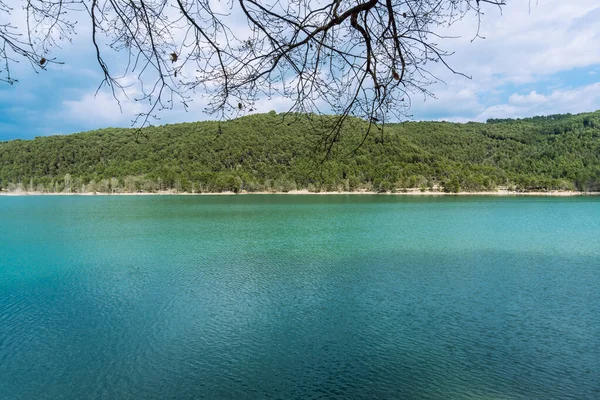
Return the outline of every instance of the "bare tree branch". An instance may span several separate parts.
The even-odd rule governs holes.
[[[174,107],[175,100],[186,109],[194,91],[206,92],[207,104],[206,111],[225,118],[253,111],[257,100],[264,98],[287,99],[290,113],[332,113],[337,115],[324,135],[323,148],[327,157],[340,137],[344,121],[351,115],[369,121],[365,139],[373,127],[381,125],[383,120],[408,116],[411,94],[429,95],[428,86],[437,79],[429,67],[438,62],[454,73],[464,75],[452,68],[446,59],[452,54],[440,48],[435,41],[443,37],[435,30],[462,20],[470,13],[478,18],[477,39],[484,9],[501,8],[506,4],[501,0],[228,0],[225,10],[215,11],[213,7],[221,5],[210,0],[26,0],[17,10],[4,0],[0,0],[0,14],[9,22],[0,22],[0,80],[13,84],[16,80],[11,73],[11,66],[26,59],[37,73],[58,62],[51,55],[61,42],[72,40],[78,22],[91,24],[91,41],[103,78],[100,87],[107,85],[116,99],[125,92],[126,84],[137,87],[136,100],[148,103],[147,110],[136,118],[137,124],[143,126],[156,116],[157,111]],[[124,64],[108,65],[106,55],[111,50],[126,55]],[[26,15],[24,24],[9,21],[20,12]]]

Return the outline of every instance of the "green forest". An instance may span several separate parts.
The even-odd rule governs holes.
[[[102,193],[137,192],[286,192],[291,190],[400,192],[410,190],[433,190],[446,192],[511,190],[522,191],[544,191],[557,190],[600,191],[600,112],[573,115],[569,114],[521,119],[490,119],[486,123],[406,122],[375,126],[360,146],[370,123],[356,119],[348,119],[328,154],[325,136],[331,132],[332,118],[312,115],[285,115],[272,112],[221,122],[213,121],[167,125],[137,129],[111,128],[79,133],[0,142],[0,190],[63,193],[97,192]]]

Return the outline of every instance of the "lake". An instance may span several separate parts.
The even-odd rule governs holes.
[[[363,195],[250,195],[244,196],[81,196],[0,197],[0,399],[129,399],[264,398],[293,399],[329,398],[350,399],[600,399],[600,197],[414,197]]]

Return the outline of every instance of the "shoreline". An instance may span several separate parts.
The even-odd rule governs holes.
[[[307,190],[294,190],[286,192],[249,192],[243,191],[239,193],[229,192],[191,193],[186,192],[180,193],[171,191],[155,192],[131,192],[109,193],[90,192],[78,193],[53,193],[31,192],[24,191],[18,192],[0,192],[0,196],[158,196],[162,195],[171,196],[215,196],[258,195],[369,195],[392,196],[536,196],[559,197],[590,196],[599,196],[600,192],[584,192],[572,191],[522,192],[502,190],[483,192],[463,192],[451,193],[435,191],[421,191],[417,189],[409,190],[402,192],[387,192],[381,193],[369,191],[335,192],[311,192]]]

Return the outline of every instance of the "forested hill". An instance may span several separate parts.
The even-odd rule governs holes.
[[[24,190],[50,192],[125,192],[175,190],[183,192],[256,191],[286,191],[305,188],[314,191],[362,190],[385,191],[400,191],[406,188],[434,188],[451,192],[496,190],[499,186],[519,190],[565,190],[600,191],[600,112],[575,115],[558,115],[517,120],[490,120],[486,123],[409,122],[386,125],[383,133],[374,131],[353,154],[367,127],[367,122],[353,120],[348,122],[329,159],[321,164],[323,155],[322,135],[327,132],[327,119],[323,117],[289,116],[282,122],[282,116],[272,113],[253,115],[222,123],[204,122],[169,125],[142,129],[105,129],[69,135],[0,142],[0,189],[5,190]]]

